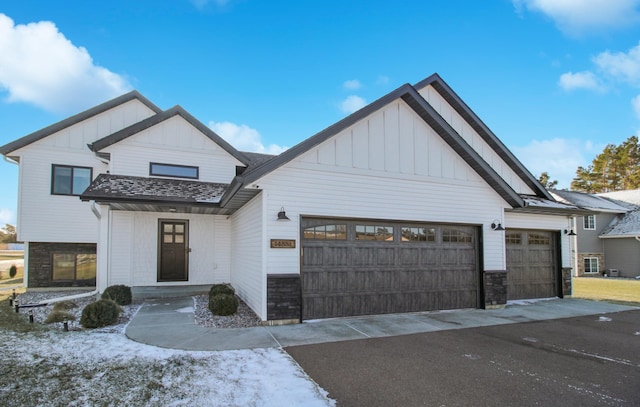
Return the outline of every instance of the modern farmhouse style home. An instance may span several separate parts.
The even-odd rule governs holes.
[[[512,299],[559,297],[570,291],[571,257],[568,229],[579,208],[555,201],[539,182],[436,73],[417,84],[403,86],[275,157],[238,151],[179,106],[164,111],[134,91],[0,147],[0,153],[19,166],[18,238],[26,243],[26,280],[29,287],[94,286],[103,291],[108,285],[123,284],[136,288],[231,283],[238,294],[264,321],[276,323],[342,316],[498,306]]]

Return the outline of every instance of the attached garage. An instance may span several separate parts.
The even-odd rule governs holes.
[[[558,297],[558,285],[559,273],[557,239],[556,233],[548,231],[534,230],[514,230],[510,229],[505,232],[507,275],[508,283],[507,296],[508,300]]]
[[[302,320],[310,319],[448,309],[473,308],[478,307],[478,228],[473,226],[447,225],[387,221],[302,218],[302,272],[301,276],[302,294]]]

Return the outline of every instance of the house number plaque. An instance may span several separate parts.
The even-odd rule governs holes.
[[[273,248],[295,248],[295,240],[291,239],[292,240],[286,239],[271,239],[270,242],[270,247]]]

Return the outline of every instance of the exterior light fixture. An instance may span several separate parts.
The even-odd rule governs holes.
[[[569,236],[575,236],[577,235],[574,231],[573,229],[566,229],[564,230],[564,234],[565,234]]]
[[[280,221],[286,221],[290,220],[290,218],[286,216],[286,213],[283,206],[279,212],[278,211],[277,220]]]
[[[491,224],[491,229],[495,231],[503,231],[505,230],[500,221],[496,219]]]

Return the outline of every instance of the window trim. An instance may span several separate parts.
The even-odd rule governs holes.
[[[583,221],[583,229],[586,230],[596,230],[596,215],[585,215]],[[593,219],[593,224],[591,227],[591,221],[590,223],[589,219]]]
[[[599,258],[597,257],[584,257],[583,261],[584,273],[587,274],[599,274],[600,272],[599,262]],[[593,264],[595,260],[596,271],[587,271],[586,263],[588,260],[590,264],[589,269],[593,269]]]
[[[149,162],[149,175],[154,176],[174,178],[187,179],[195,179],[195,180],[199,179],[199,166],[191,166],[175,164],[154,162]],[[154,165],[178,168],[188,169],[195,170],[195,176],[184,176],[172,175],[164,173],[159,173],[156,171],[154,171]]]
[[[74,178],[74,173],[75,169],[84,169],[89,170],[89,186],[93,180],[93,167],[78,166],[62,164],[51,164],[51,182],[50,186],[51,190],[51,195],[66,196],[80,196],[82,193],[73,193],[74,185],[73,186]],[[55,168],[67,168],[71,169],[70,186],[70,193],[65,193],[55,192]]]

